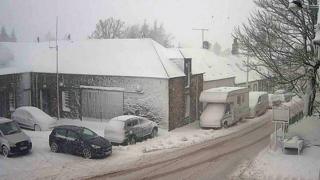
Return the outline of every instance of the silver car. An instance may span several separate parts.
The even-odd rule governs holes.
[[[105,128],[104,134],[106,139],[107,139],[111,142],[119,144],[135,144],[137,140],[140,140],[149,137],[153,138],[153,137],[157,136],[158,131],[158,127],[156,123],[147,119],[143,117],[136,116],[130,115],[122,115],[124,116],[119,116],[111,119]]]
[[[32,144],[29,136],[26,135],[15,122],[9,119],[5,118],[0,118],[0,150],[2,154],[6,157],[9,155],[13,154],[22,153],[26,153],[30,151],[32,147]]]

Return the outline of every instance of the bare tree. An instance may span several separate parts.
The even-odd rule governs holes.
[[[96,28],[89,38],[98,39],[109,39],[122,38],[125,31],[125,22],[121,21],[120,19],[116,19],[112,17],[105,20],[98,20],[100,21],[96,24]]]
[[[289,0],[255,0],[255,3],[259,9],[252,13],[247,23],[235,29],[234,35],[239,41],[240,47],[247,55],[255,57],[259,61],[248,63],[249,67],[262,75],[273,80],[277,84],[295,92],[300,95],[305,97],[305,115],[312,115],[316,103],[315,100],[318,75],[318,70],[320,66],[320,60],[314,57],[316,52],[312,43],[315,36],[315,31],[314,26],[316,19],[313,13],[305,8],[298,11],[292,11],[288,9]],[[266,67],[269,71],[267,72],[260,70]],[[317,2],[309,0],[308,3]]]
[[[126,26],[124,22],[118,19],[117,19],[112,18],[112,17],[105,20],[101,20],[97,23],[95,31],[94,31],[89,38],[98,39],[103,39],[126,38],[130,38],[134,39],[139,38],[151,38],[166,47],[171,47],[171,44],[172,36],[165,31],[163,24],[158,25],[157,21],[154,21],[154,23],[153,27],[147,24],[146,20],[142,25],[136,24],[130,26]]]

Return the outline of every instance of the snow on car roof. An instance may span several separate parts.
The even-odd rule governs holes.
[[[184,72],[168,59],[165,48],[151,39],[110,39],[98,40],[90,39],[76,42],[68,41],[59,41],[59,72],[69,74],[111,75],[116,76],[144,77],[163,78],[168,78],[185,76]],[[56,73],[56,52],[48,47],[55,45],[53,42],[42,42],[38,43],[32,42],[20,42],[16,43],[10,42],[0,42],[1,53],[1,74],[8,74],[28,72]]]
[[[1,117],[0,118],[0,124],[3,123],[12,122],[12,120],[7,118]]]
[[[123,116],[118,116],[111,119],[112,120],[123,121],[127,121],[127,120],[132,118],[136,118],[139,116],[131,115],[121,115]]]

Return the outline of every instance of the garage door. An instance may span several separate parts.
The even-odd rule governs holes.
[[[112,118],[116,116],[123,115],[123,91],[114,91],[102,90],[86,89],[82,89],[81,95],[82,117],[90,119],[90,118],[99,119],[108,119]]]

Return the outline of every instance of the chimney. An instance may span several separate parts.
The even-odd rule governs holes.
[[[230,52],[234,55],[238,55],[239,53],[239,45],[237,39],[238,38],[234,38],[232,46],[232,51]]]
[[[68,34],[67,39],[68,40],[70,41],[71,39],[71,34]]]

